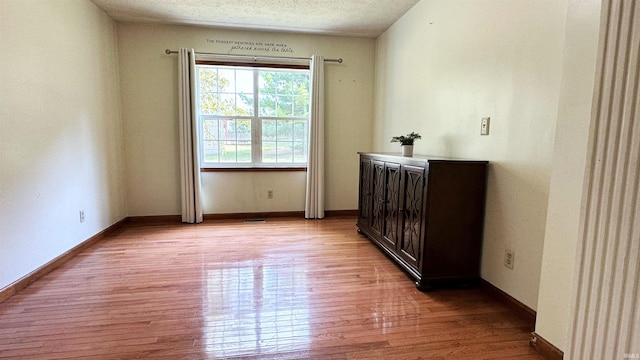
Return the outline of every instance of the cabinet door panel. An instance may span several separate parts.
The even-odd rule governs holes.
[[[383,239],[389,247],[395,250],[398,239],[400,236],[398,229],[399,217],[400,187],[401,183],[400,166],[399,164],[387,163],[385,167],[385,178],[386,182],[385,195],[384,224],[383,233]]]
[[[411,166],[403,166],[402,175],[402,216],[401,227],[402,235],[399,246],[399,250],[400,256],[412,266],[419,270],[423,245],[424,223],[424,189],[426,181],[425,174],[425,169]]]
[[[371,230],[378,236],[381,238],[384,224],[385,190],[385,167],[383,162],[373,161],[373,173],[372,196]]]
[[[358,222],[359,226],[365,228],[369,228],[371,225],[372,197],[373,174],[372,171],[372,161],[367,158],[362,158],[360,161],[359,195]]]

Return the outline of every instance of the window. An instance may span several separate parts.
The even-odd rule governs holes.
[[[201,167],[206,168],[231,167],[295,167],[306,166],[310,99],[309,92],[309,69],[254,67],[201,64],[196,66],[198,89],[198,115],[201,137]]]

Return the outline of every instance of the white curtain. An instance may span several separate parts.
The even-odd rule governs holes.
[[[201,185],[199,163],[199,150],[197,116],[195,105],[195,53],[193,49],[180,48],[178,56],[179,86],[180,155],[181,192],[182,204],[182,222],[189,223],[199,223],[203,221],[200,193]]]
[[[325,217],[324,208],[324,57],[315,55],[311,59],[311,112],[309,128],[309,141],[307,178],[306,187],[305,218],[310,219],[321,219]]]

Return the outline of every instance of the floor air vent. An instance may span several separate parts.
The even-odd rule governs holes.
[[[243,223],[246,224],[259,223],[263,223],[267,221],[264,219],[246,219],[248,220],[243,220]]]

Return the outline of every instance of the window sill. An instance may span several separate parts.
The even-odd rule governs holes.
[[[200,173],[207,172],[288,172],[307,171],[307,166],[299,166],[297,167],[214,167],[200,168]]]

